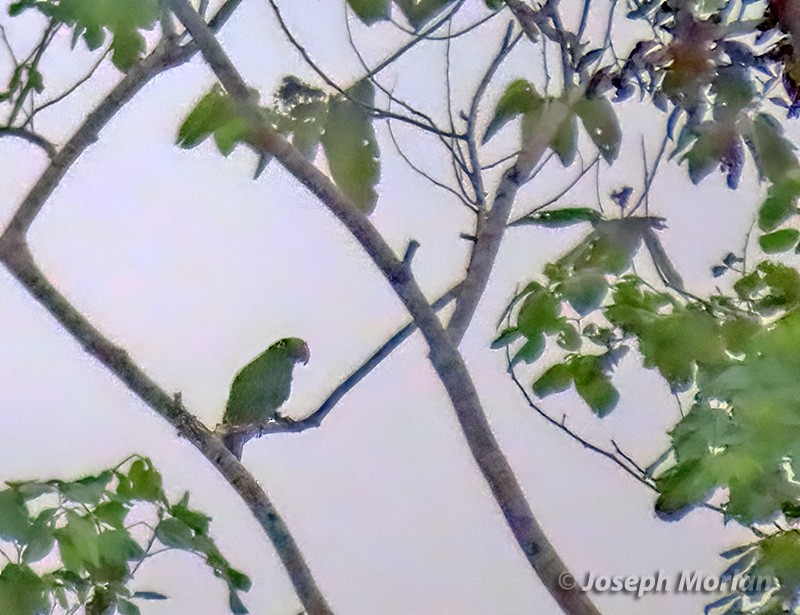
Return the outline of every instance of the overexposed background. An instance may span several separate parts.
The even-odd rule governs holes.
[[[312,362],[298,371],[288,413],[299,417],[314,409],[329,391],[405,321],[405,313],[385,281],[333,217],[276,165],[252,182],[253,155],[241,148],[225,161],[210,142],[188,153],[174,145],[178,124],[214,80],[198,56],[193,62],[159,77],[115,118],[59,187],[32,228],[32,248],[43,269],[74,304],[169,391],[181,391],[187,406],[211,426],[219,421],[235,371],[278,338],[297,335],[310,343]],[[337,406],[320,429],[297,435],[275,435],[247,445],[244,460],[283,514],[336,613],[344,615],[549,615],[559,611],[522,557],[468,451],[453,413],[417,335],[389,358]],[[214,516],[213,532],[225,554],[255,581],[245,600],[254,615],[295,615],[300,606],[270,544],[233,492],[190,445],[75,344],[5,271],[0,271],[0,473],[3,478],[74,476],[114,464],[134,451],[153,457],[173,495],[191,490],[194,505]],[[530,411],[505,373],[504,355],[488,349],[498,317],[517,284],[537,275],[543,265],[589,232],[586,228],[557,230],[511,229],[463,349],[490,420],[543,527],[579,580],[587,574],[649,574],[661,569],[672,578],[683,568],[715,575],[724,565],[717,553],[749,537],[710,511],[695,511],[676,524],[653,517],[654,495],[611,465],[565,438]],[[650,212],[670,218],[662,239],[692,291],[706,292],[713,287],[708,268],[743,243],[760,192],[751,164],[737,193],[714,174],[699,187],[690,186],[684,169],[665,164],[653,188]],[[382,173],[380,200],[372,219],[400,254],[411,237],[422,243],[413,264],[423,289],[433,299],[462,275],[468,246],[458,235],[472,229],[471,213],[407,168],[394,150],[381,123]],[[613,415],[598,421],[571,391],[544,401],[546,408],[605,445],[613,437],[628,452],[647,463],[662,451],[679,412],[662,379],[630,354],[615,377],[624,395]],[[281,34],[265,0],[246,0],[220,36],[245,77],[268,96],[287,72],[314,79]],[[170,603],[141,606],[144,614],[226,613],[226,587],[191,557],[167,554],[142,566],[135,587],[170,594]],[[340,83],[350,83],[361,69],[346,42],[343,1],[296,0],[281,3],[287,21],[320,64]],[[380,77],[386,86],[444,120],[443,44],[425,43]],[[641,187],[640,137],[643,129],[652,161],[662,135],[663,115],[633,100],[617,107],[626,133],[622,156],[611,170],[603,166],[601,196],[625,184]],[[453,44],[455,108],[462,108],[502,37],[508,17],[502,15]],[[40,152],[17,140],[0,140],[0,221],[3,225],[48,162]],[[62,143],[120,75],[114,67],[104,67],[89,85],[39,118],[38,130]],[[622,615],[700,613],[709,596],[669,594],[643,597],[600,595],[595,599],[602,612]],[[43,67],[54,92],[82,74],[91,59],[81,45],[72,53],[64,31]],[[485,120],[506,83],[522,75],[538,79],[540,60],[522,43],[503,67],[485,103]],[[449,162],[431,139],[399,126],[396,133],[416,161],[440,177],[448,176]],[[578,170],[562,171],[555,161],[519,195],[520,212],[557,193]],[[353,28],[368,57],[375,62],[404,39],[393,27]],[[17,48],[25,51],[39,33],[39,20],[27,14],[18,19],[0,18]],[[596,201],[591,173],[564,202],[591,205]],[[471,0],[458,19],[463,25],[484,14],[483,1]],[[501,154],[516,138],[508,127],[488,151]],[[565,0],[561,3],[573,20],[582,2]],[[600,27],[606,11],[591,14],[590,28]],[[529,375],[548,365],[545,356]]]

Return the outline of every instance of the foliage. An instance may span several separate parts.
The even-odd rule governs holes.
[[[282,135],[291,135],[292,144],[307,158],[313,162],[321,144],[326,156],[333,179],[347,196],[360,208],[368,213],[373,210],[377,201],[376,187],[380,173],[379,153],[370,111],[373,102],[374,88],[370,82],[363,80],[342,94],[330,95],[291,76],[286,76],[275,94],[276,103],[272,106],[262,108],[264,119]],[[233,102],[219,85],[215,84],[186,117],[178,132],[178,145],[187,149],[195,147],[212,135],[220,153],[227,157],[239,143],[249,143],[248,124],[238,113]],[[269,161],[261,154],[256,173],[256,177],[263,171]],[[250,143],[256,151],[257,145]]]
[[[15,16],[27,9],[36,9],[51,20],[51,27],[62,23],[73,31],[73,45],[81,38],[90,50],[99,49],[105,42],[107,35],[111,35],[112,62],[121,70],[128,70],[144,53],[146,46],[145,38],[140,31],[153,29],[159,18],[159,7],[158,0],[138,0],[132,3],[120,0],[19,0],[9,5],[9,15]]]
[[[215,575],[228,585],[231,613],[248,613],[238,593],[248,591],[250,582],[247,576],[232,567],[217,548],[209,533],[210,517],[189,507],[188,493],[176,502],[170,502],[163,491],[161,475],[147,458],[135,456],[115,467],[97,474],[70,481],[57,479],[9,482],[0,495],[0,549],[6,562],[0,573],[0,603],[5,611],[20,615],[36,615],[55,612],[72,613],[80,606],[85,607],[87,615],[138,615],[137,601],[168,601],[168,596],[156,591],[133,590],[130,586],[140,565],[149,558],[169,550],[184,551],[202,559]]]
[[[454,173],[465,202],[480,215],[485,203],[482,182],[478,151],[510,124],[517,124],[517,153],[545,145],[565,169],[581,159],[582,139],[595,150],[601,165],[617,161],[624,139],[616,105],[636,96],[664,113],[665,143],[634,205],[630,185],[610,194],[612,208],[539,206],[513,223],[516,227],[555,229],[583,225],[588,234],[513,297],[501,320],[507,324],[491,345],[507,352],[510,371],[534,364],[533,393],[542,398],[573,388],[597,418],[609,415],[621,399],[613,378],[619,362],[633,349],[690,408],[669,431],[671,446],[639,478],[657,491],[655,510],[663,519],[677,519],[701,505],[754,530],[759,540],[725,555],[734,560],[726,575],[745,572],[776,577],[779,585],[761,593],[734,592],[709,607],[709,612],[790,613],[800,605],[798,450],[800,409],[800,273],[786,261],[764,260],[748,267],[747,252],[727,254],[710,272],[731,286],[706,298],[690,294],[659,239],[667,221],[640,212],[662,155],[685,168],[691,182],[698,184],[720,171],[730,189],[738,188],[745,169],[753,167],[766,190],[755,215],[756,237],[748,248],[790,259],[800,252],[797,202],[800,197],[800,165],[784,125],[800,116],[800,10],[785,0],[628,0],[626,16],[638,38],[624,48],[611,38],[614,3],[605,40],[583,41],[585,21],[574,35],[560,24],[556,5],[485,0],[488,11],[510,10],[529,43],[552,43],[560,51],[561,90],[554,93],[546,59],[544,84],[519,77],[501,85],[489,71],[485,79],[503,90],[485,124],[478,122],[479,93],[460,133],[450,112],[450,131],[441,130],[424,114],[411,110],[412,120],[391,111],[397,100],[369,76],[343,87],[323,75],[324,87],[287,75],[268,102],[248,117],[220,84],[214,84],[188,114],[178,130],[177,143],[188,150],[212,138],[224,157],[243,144],[258,154],[257,177],[271,161],[258,142],[264,125],[287,138],[303,158],[314,163],[322,150],[332,181],[366,215],[376,208],[381,169],[375,119],[403,120],[436,135],[452,154]],[[19,483],[0,493],[0,534],[18,553],[0,573],[0,602],[33,614],[70,598],[99,613],[113,606],[123,613],[137,612],[131,599],[161,599],[157,592],[131,593],[125,585],[149,553],[124,524],[132,504],[146,502],[157,515],[150,542],[199,554],[229,584],[232,612],[245,612],[238,595],[250,582],[227,564],[208,537],[208,518],[181,503],[168,504],[158,475],[146,459],[135,459],[126,474],[119,469],[81,480]],[[32,8],[47,18],[49,32],[65,26],[92,51],[107,43],[114,65],[129,71],[146,51],[144,34],[162,18],[157,0],[21,0],[10,5],[11,16]],[[223,421],[228,426],[249,426],[273,419],[289,395],[294,363],[308,360],[308,348],[299,338],[286,338],[272,346],[236,374]],[[398,22],[399,14],[416,34],[463,4],[454,0],[345,0],[365,26]],[[1,99],[14,105],[8,126],[13,127],[22,109],[46,88],[37,54],[16,63]],[[63,572],[37,572],[33,568],[58,545]],[[553,109],[564,113],[540,144],[543,120]],[[560,358],[546,367],[536,364],[554,341]],[[647,280],[633,264],[648,259],[659,280]],[[35,508],[32,504],[55,497],[58,506]],[[528,178],[511,175],[519,186]],[[774,522],[778,532],[763,531]],[[390,109],[380,107],[385,94]]]

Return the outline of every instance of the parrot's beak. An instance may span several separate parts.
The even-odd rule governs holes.
[[[307,344],[303,344],[303,349],[300,355],[299,360],[303,365],[307,365],[310,359],[310,350]]]

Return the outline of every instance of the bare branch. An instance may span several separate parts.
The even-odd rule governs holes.
[[[510,53],[521,39],[522,33],[512,38],[513,30],[513,21],[508,24],[501,46],[483,76],[473,96],[467,118],[467,142],[471,168],[469,175],[475,192],[477,205],[482,208],[485,204],[485,192],[478,151],[476,134],[477,116],[481,100],[489,84],[504,60]]]
[[[455,32],[442,35],[435,35],[427,34],[430,30],[420,34],[404,26],[394,19],[391,20],[392,24],[404,33],[418,37],[422,40],[435,41],[454,40],[478,28],[502,13],[503,9],[493,12],[487,15]],[[442,22],[447,21],[453,16],[463,3],[460,3],[448,13],[447,17],[442,20]]]
[[[619,452],[616,444],[612,442],[617,450],[617,454],[605,449],[591,442],[567,426],[565,419],[559,420],[553,417],[534,401],[520,381],[512,364],[510,354],[506,348],[506,355],[508,370],[512,380],[532,409],[549,423],[564,433],[571,439],[577,442],[587,449],[607,459],[619,467],[627,474],[642,484],[654,491],[656,490],[653,480],[648,477],[644,471],[640,471],[639,465],[635,463],[626,455],[618,456]]]
[[[90,79],[111,51],[111,47],[108,47],[101,55],[95,63],[85,75],[62,93],[34,108],[30,115],[25,122],[26,125],[32,121],[35,115],[47,108],[63,100],[73,93],[82,85]]]
[[[665,133],[660,145],[659,150],[653,164],[652,169],[648,172],[645,166],[645,175],[643,189],[641,194],[634,206],[626,213],[627,217],[633,215],[643,204],[647,202],[652,185],[665,152],[669,139],[669,134]],[[681,112],[677,107],[673,112],[673,114]]]
[[[475,213],[478,211],[474,204],[472,203],[461,193],[445,183],[437,179],[416,165],[404,151],[399,144],[391,124],[391,120],[387,120],[387,126],[391,140],[398,154],[409,167],[432,184],[452,194],[466,207]]]
[[[30,130],[24,128],[10,127],[0,127],[0,138],[6,136],[20,138],[40,148],[45,151],[49,158],[54,158],[56,154],[56,149],[54,145],[42,136]]]

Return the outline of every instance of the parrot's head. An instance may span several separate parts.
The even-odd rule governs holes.
[[[310,358],[310,351],[308,346],[304,340],[294,337],[285,338],[276,343],[276,346],[283,348],[287,356],[295,363],[307,364]]]

